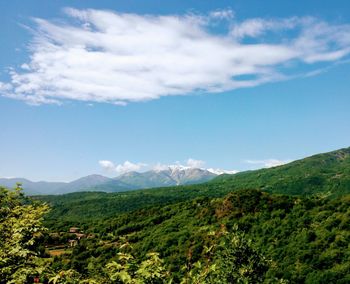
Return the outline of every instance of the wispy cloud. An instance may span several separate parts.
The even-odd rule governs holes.
[[[336,62],[350,54],[350,24],[332,24],[313,17],[295,17],[283,19],[248,19],[239,23],[231,10],[214,11],[206,15],[148,15],[128,14],[109,11],[65,9],[67,18],[56,21],[36,18],[32,27],[33,39],[29,46],[30,59],[18,69],[11,69],[9,82],[0,83],[0,94],[7,97],[25,101],[31,104],[55,103],[60,104],[70,100],[92,102],[101,102],[122,105],[132,102],[156,99],[166,96],[221,92],[246,87],[251,87],[288,78],[299,71],[298,64],[309,65],[312,70],[314,62]],[[219,20],[230,30],[225,34],[215,34],[210,27]]]
[[[209,17],[211,18],[218,19],[223,20],[221,19],[229,20],[233,19],[235,14],[234,15],[234,11],[231,9],[217,9],[219,10],[215,10],[209,13]]]
[[[268,159],[264,160],[246,160],[245,162],[249,164],[255,165],[259,167],[267,168],[274,167],[286,164],[287,163],[291,162],[291,160],[285,160],[271,159]]]
[[[200,168],[204,167],[205,163],[206,164],[205,162],[201,160],[197,160],[192,158],[189,158],[186,162],[187,166],[194,168]]]
[[[242,22],[235,23],[232,25],[231,32],[232,36],[239,40],[241,40],[247,37],[253,38],[257,38],[262,36],[270,32],[275,32],[285,30],[289,30],[295,28],[299,25],[304,25],[308,18],[290,17],[292,18],[280,19],[272,19],[254,18],[246,20]]]

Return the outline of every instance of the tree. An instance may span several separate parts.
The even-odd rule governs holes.
[[[215,265],[216,269],[209,274],[208,283],[220,283],[224,284],[233,283],[261,283],[264,281],[265,275],[270,266],[270,262],[252,246],[251,240],[245,238],[244,234],[237,231],[234,233],[225,235],[217,246],[213,262]]]
[[[106,270],[110,280],[114,283],[133,284],[141,284],[154,283],[152,284],[160,283],[172,283],[168,272],[163,265],[163,260],[159,259],[159,254],[154,252],[147,253],[147,259],[140,263],[138,259],[135,259],[133,255],[128,251],[133,248],[127,242],[119,247],[123,252],[118,253],[117,260],[111,262],[106,265]]]
[[[219,232],[210,232],[208,236],[209,240],[208,245],[204,247],[203,256],[204,261],[199,261],[194,264],[182,280],[181,284],[200,284],[205,283],[209,284],[248,283],[261,283],[265,280],[265,275],[270,266],[270,262],[252,246],[251,240],[247,239],[242,232],[238,231],[237,225],[234,227],[232,233],[228,233],[223,225]]]
[[[27,283],[29,277],[43,273],[47,263],[45,259],[40,258],[37,242],[42,236],[44,229],[42,222],[42,217],[48,210],[48,206],[37,202],[32,201],[23,196],[21,185],[19,183],[15,189],[8,189],[0,186],[0,283]]]

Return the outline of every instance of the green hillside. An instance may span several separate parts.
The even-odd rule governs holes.
[[[223,175],[218,177],[211,182],[224,184],[233,189],[252,188],[259,189],[273,193],[278,193],[292,195],[304,195],[323,194],[335,196],[339,196],[350,193],[350,148],[346,148],[324,154],[320,154],[292,162],[288,164],[273,168],[259,170],[255,171],[239,173],[235,175]]]

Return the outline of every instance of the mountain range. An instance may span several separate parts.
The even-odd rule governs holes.
[[[180,166],[171,166],[160,170],[153,170],[141,173],[133,171],[125,173],[115,178],[111,178],[95,174],[86,176],[70,182],[51,182],[43,181],[35,182],[22,178],[0,178],[0,186],[11,187],[16,186],[16,183],[21,183],[25,193],[28,195],[55,194],[62,194],[83,191],[94,191],[117,192],[156,187],[165,187],[170,186],[194,184],[206,182],[218,176],[218,174],[204,169],[195,168]]]

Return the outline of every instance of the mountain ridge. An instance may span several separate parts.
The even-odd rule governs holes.
[[[21,183],[25,193],[28,195],[55,194],[63,194],[82,191],[94,191],[117,192],[156,187],[161,187],[192,184],[207,182],[218,175],[204,169],[185,167],[169,167],[166,169],[156,170],[152,170],[145,172],[128,172],[114,178],[110,178],[102,175],[93,174],[79,178],[70,182],[52,182],[42,181],[34,182],[24,178],[0,178],[0,186],[11,187],[16,186],[16,183]]]
[[[279,166],[251,171],[241,172],[234,175],[221,175],[210,181],[210,183],[228,185],[234,189],[245,188],[252,188],[259,189],[273,193],[296,195],[309,195],[314,193],[329,195],[341,195],[350,191],[350,147],[324,153],[317,154]]]

